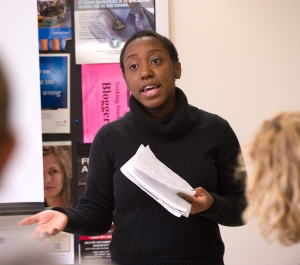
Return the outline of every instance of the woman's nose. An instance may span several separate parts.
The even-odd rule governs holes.
[[[141,78],[143,79],[147,79],[153,77],[153,72],[150,65],[147,63],[145,63],[140,66],[141,68]]]
[[[46,173],[44,173],[44,182],[51,182],[52,178],[51,178],[50,174]]]

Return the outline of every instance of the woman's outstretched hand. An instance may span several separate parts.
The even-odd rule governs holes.
[[[47,238],[55,235],[62,231],[67,226],[68,220],[68,216],[63,213],[57,211],[51,210],[46,210],[41,212],[30,217],[24,219],[19,222],[20,227],[21,226],[25,226],[33,224],[37,224],[37,225],[33,232],[32,236],[39,239],[44,240],[42,239]]]
[[[186,194],[182,193],[178,194],[180,197],[184,199],[192,205],[190,212],[191,214],[195,214],[200,212],[208,210],[212,205],[214,201],[214,199],[204,188],[200,187],[199,187],[195,189],[196,192],[194,196],[192,197]]]

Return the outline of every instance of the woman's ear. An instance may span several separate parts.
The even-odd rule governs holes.
[[[180,79],[182,70],[181,67],[181,63],[179,62],[178,61],[175,65],[175,77],[176,79]]]

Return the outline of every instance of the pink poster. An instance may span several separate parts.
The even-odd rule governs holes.
[[[126,87],[126,84],[123,78],[121,69],[119,63],[115,63],[113,64],[88,64],[82,65],[82,94],[83,126],[83,138],[84,143],[91,143],[93,140],[96,133],[103,125],[122,117],[125,113],[129,111],[128,103],[129,93]]]

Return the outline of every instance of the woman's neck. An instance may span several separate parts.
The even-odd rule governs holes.
[[[50,198],[45,200],[47,205],[47,207],[58,207],[62,206],[63,203],[62,196],[56,196],[58,197]]]

